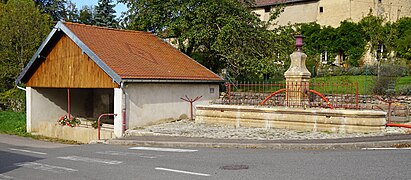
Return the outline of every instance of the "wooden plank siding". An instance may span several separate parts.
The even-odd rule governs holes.
[[[118,88],[119,86],[92,60],[84,53],[82,51],[68,36],[64,35],[58,41],[46,58],[35,71],[26,84],[29,87],[40,87],[63,88]]]

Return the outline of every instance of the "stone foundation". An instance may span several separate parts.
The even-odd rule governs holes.
[[[235,127],[247,127],[270,128],[281,128],[306,131],[327,131],[337,133],[375,132],[382,131],[385,127],[386,121],[385,117],[386,113],[379,111],[336,110],[326,109],[306,109],[308,110],[292,108],[267,108],[248,106],[209,105],[211,106],[197,106],[196,115],[196,123],[219,124],[229,125]]]

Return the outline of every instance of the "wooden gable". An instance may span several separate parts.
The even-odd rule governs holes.
[[[26,84],[27,87],[40,87],[63,88],[118,88],[119,86],[91,59],[67,36],[63,35],[54,46],[53,48],[47,56],[41,63],[30,78]]]

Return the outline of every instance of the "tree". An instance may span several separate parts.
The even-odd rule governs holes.
[[[83,6],[82,9],[80,9],[78,21],[80,22],[78,23],[93,25],[95,24],[93,10],[93,8],[88,6]]]
[[[359,67],[360,63],[359,61],[365,51],[365,48],[366,42],[363,37],[364,32],[362,30],[360,26],[359,26],[355,23],[347,21],[343,21],[340,25],[336,30],[337,36],[334,42],[334,52],[340,51],[339,52],[343,55],[348,57],[348,61],[351,66]]]
[[[363,34],[363,38],[369,43],[369,49],[373,52],[377,52],[372,55],[377,55],[376,59],[380,60],[383,56],[388,57],[390,53],[394,50],[395,42],[397,38],[396,27],[390,22],[385,22],[384,18],[379,17],[370,15],[368,15],[361,20],[358,24],[362,29]]]
[[[77,9],[75,4],[70,0],[67,4],[67,9],[66,7],[67,12],[65,20],[66,19],[67,21],[74,22],[78,22],[79,20],[79,13],[78,9]]]
[[[397,23],[397,40],[395,44],[395,49],[398,53],[398,56],[401,58],[407,59],[410,64],[411,64],[411,18],[407,17],[403,17],[405,18],[401,18]]]
[[[116,11],[114,9],[115,5],[114,5],[112,0],[99,0],[98,3],[98,4],[95,8],[96,11],[94,19],[97,26],[112,27],[117,27],[118,25],[118,23],[116,19],[115,20],[115,15]]]
[[[125,16],[128,29],[148,31],[154,33],[158,36],[165,39],[172,39],[182,52],[198,61],[215,72],[219,72],[223,68],[227,68],[231,75],[235,77],[243,78],[247,75],[251,75],[259,77],[268,70],[260,70],[257,66],[269,67],[273,60],[272,55],[274,46],[270,46],[270,32],[266,28],[266,24],[260,21],[251,10],[249,7],[253,1],[233,0],[172,0],[168,1],[152,0],[120,0],[119,2],[125,3],[129,9]]]
[[[35,52],[37,48],[48,34],[52,26],[50,17],[46,14],[42,14],[33,1],[29,0],[8,0],[7,4],[0,4],[0,98],[4,98],[3,94],[10,90],[14,87],[14,81],[27,62],[28,62]]]
[[[67,9],[66,11],[67,0],[35,0],[35,2],[40,8],[43,12],[48,14],[52,17],[53,21],[66,20],[67,16]]]

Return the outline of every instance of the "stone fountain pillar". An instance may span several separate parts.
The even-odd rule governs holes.
[[[308,96],[307,96],[309,88],[309,82],[311,74],[306,67],[305,63],[307,56],[306,54],[302,52],[303,40],[304,36],[296,35],[296,51],[290,55],[291,60],[291,64],[288,70],[284,74],[286,81],[286,105],[289,107],[305,107],[306,103],[308,103]]]

